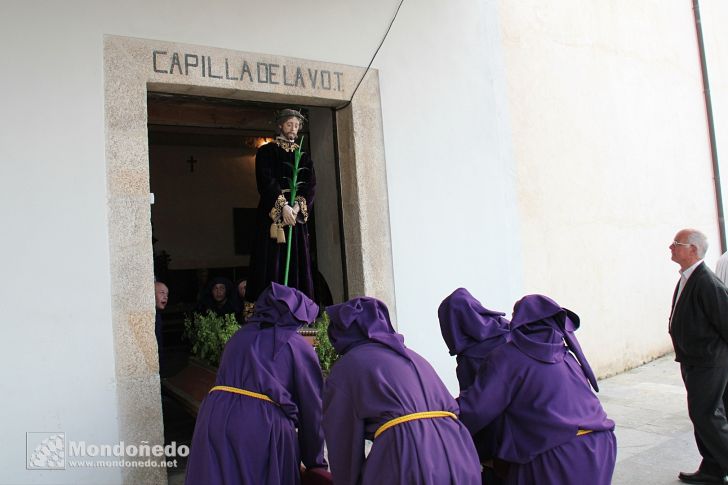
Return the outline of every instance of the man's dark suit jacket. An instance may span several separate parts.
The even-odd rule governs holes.
[[[673,309],[669,331],[676,354],[675,360],[684,364],[705,367],[728,366],[728,289],[702,261],[690,276],[676,305],[677,286],[673,296]]]

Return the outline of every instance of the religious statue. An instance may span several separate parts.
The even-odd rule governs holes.
[[[298,110],[284,109],[277,113],[276,120],[278,135],[275,140],[260,147],[256,155],[256,182],[260,198],[257,210],[250,264],[250,269],[245,298],[246,313],[251,313],[253,303],[264,289],[272,282],[294,287],[314,300],[314,290],[308,229],[307,222],[312,209],[316,185],[313,163],[308,153],[302,151],[296,139],[306,119]],[[300,157],[297,174],[294,178],[294,164],[297,150]],[[288,278],[285,282],[288,243],[290,247]],[[295,197],[291,200],[292,180],[296,180]]]

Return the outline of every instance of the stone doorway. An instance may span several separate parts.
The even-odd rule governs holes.
[[[105,36],[104,41],[104,87],[110,274],[119,428],[119,439],[127,443],[163,443],[159,371],[153,325],[154,320],[153,257],[151,219],[147,98],[150,92],[187,95],[285,105],[304,106],[330,113],[334,134],[334,155],[339,161],[338,179],[341,199],[338,218],[341,222],[343,266],[342,289],[347,296],[368,295],[385,300],[396,320],[381,110],[377,72],[356,67],[306,60],[119,36]],[[125,483],[165,483],[166,475],[162,468],[123,469]],[[363,74],[363,80],[351,103],[347,103]]]

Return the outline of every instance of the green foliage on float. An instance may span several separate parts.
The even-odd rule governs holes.
[[[189,339],[192,344],[192,352],[195,356],[214,367],[218,366],[226,343],[240,327],[236,319],[234,314],[227,314],[223,316],[219,316],[212,311],[209,311],[205,314],[194,313],[192,316],[187,316],[184,321],[185,331],[185,336]]]
[[[329,317],[325,310],[316,321],[314,325],[316,332],[314,339],[314,346],[319,359],[320,365],[324,376],[328,376],[331,368],[338,358],[339,356],[330,342],[328,335]]]

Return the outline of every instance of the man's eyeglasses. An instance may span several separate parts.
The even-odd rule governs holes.
[[[670,246],[671,247],[679,246],[683,246],[687,247],[693,245],[689,243],[681,243],[677,241],[673,241]]]

